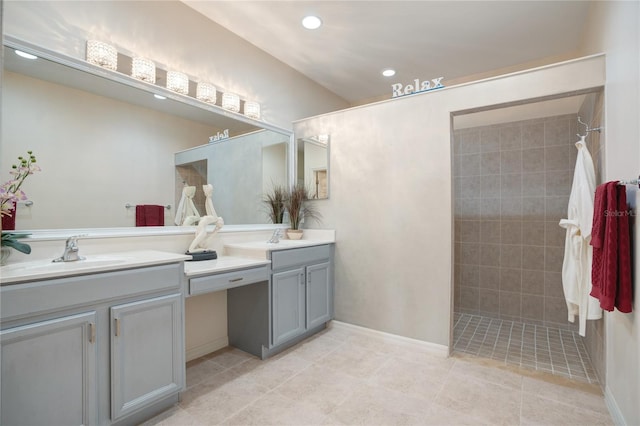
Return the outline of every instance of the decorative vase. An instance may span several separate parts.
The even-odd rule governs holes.
[[[299,240],[302,238],[303,234],[303,230],[301,230],[287,229],[287,237],[291,240]]]
[[[1,247],[0,256],[0,266],[4,266],[8,260],[11,254],[11,248],[9,247],[3,247],[5,246]]]
[[[6,215],[2,216],[2,220],[1,229],[4,230],[10,231],[11,230],[15,230],[16,210],[15,205],[10,211],[11,215]]]

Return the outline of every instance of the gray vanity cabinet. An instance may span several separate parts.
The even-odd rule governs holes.
[[[138,424],[178,401],[179,392],[184,386],[184,363],[182,262],[0,286],[0,337],[2,346],[1,407],[1,425],[81,425]]]
[[[47,425],[51,424],[70,425],[87,425],[96,423],[97,404],[97,347],[95,339],[96,311],[87,312],[5,329],[0,334],[2,349],[1,389],[2,394],[1,417],[0,423],[4,425]]]
[[[297,268],[295,269],[273,274],[272,279],[272,305],[273,327],[273,344],[276,346],[303,333],[305,329],[305,307],[306,303],[305,288],[305,273],[304,268]]]
[[[276,347],[308,332],[313,332],[322,327],[332,318],[333,304],[333,290],[331,268],[331,245],[321,245],[311,247],[273,251],[271,255],[273,273],[272,278],[272,344]]]
[[[120,419],[152,402],[177,392],[182,388],[183,372],[184,368],[181,339],[181,294],[175,294],[166,296],[119,305],[110,308],[112,329],[111,336],[111,408],[113,421]]]
[[[333,295],[330,274],[330,261],[313,265],[306,267],[306,320],[307,328],[311,329],[321,325],[332,319],[333,299]]]

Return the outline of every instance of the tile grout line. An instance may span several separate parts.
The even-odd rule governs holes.
[[[594,383],[594,382],[587,371],[587,369],[582,355],[582,351],[578,348],[578,344],[575,340],[575,333],[573,336],[574,343],[576,347],[578,355],[579,358],[582,366],[583,371],[589,383]],[[569,369],[568,367],[569,371],[572,371]]]
[[[475,327],[472,335],[465,348],[454,347],[454,351],[499,360],[497,351],[500,344],[505,343],[501,339],[504,330],[508,327],[508,335],[505,331],[506,340],[506,356],[501,358],[505,363],[544,372],[578,381],[590,383],[598,383],[597,379],[590,372],[590,362],[581,342],[577,340],[575,331],[535,324],[520,323],[488,317],[484,317],[470,314],[462,314],[457,323],[465,325],[465,332]],[[577,358],[580,362],[580,371],[576,368],[572,371],[569,365],[568,349],[577,353]],[[520,342],[516,341],[515,334],[519,328]],[[490,336],[495,338],[494,342],[489,341]],[[487,347],[493,345],[490,353]],[[469,349],[478,345],[476,350]],[[459,328],[453,332],[459,334]],[[458,343],[462,339],[458,334]]]

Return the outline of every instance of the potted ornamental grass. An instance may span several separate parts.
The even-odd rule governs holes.
[[[300,229],[303,222],[308,219],[320,220],[320,214],[314,205],[309,202],[309,192],[303,184],[300,183],[293,186],[288,193],[285,200],[284,205],[289,215],[290,229],[287,230],[287,235],[289,239],[301,239],[303,235],[303,230]]]

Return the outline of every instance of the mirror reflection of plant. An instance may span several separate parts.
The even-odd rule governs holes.
[[[284,204],[289,214],[290,225],[291,229],[298,230],[303,221],[307,219],[314,219],[319,220],[321,216],[315,205],[309,203],[309,192],[303,183],[299,183],[292,187],[288,194]]]
[[[27,200],[26,194],[20,189],[26,178],[35,172],[42,170],[36,163],[36,158],[32,151],[27,151],[28,158],[18,157],[19,164],[13,164],[10,173],[14,177],[3,184],[0,188],[0,216],[11,215],[11,210],[15,208],[15,202]]]
[[[266,206],[268,214],[272,223],[277,224],[283,223],[283,218],[285,210],[284,206],[288,191],[284,185],[272,184],[272,190],[264,195],[263,201]]]
[[[6,247],[10,247],[20,252],[27,254],[31,254],[31,247],[27,244],[17,240],[21,238],[25,238],[31,234],[28,233],[2,232],[1,241],[1,246]]]

